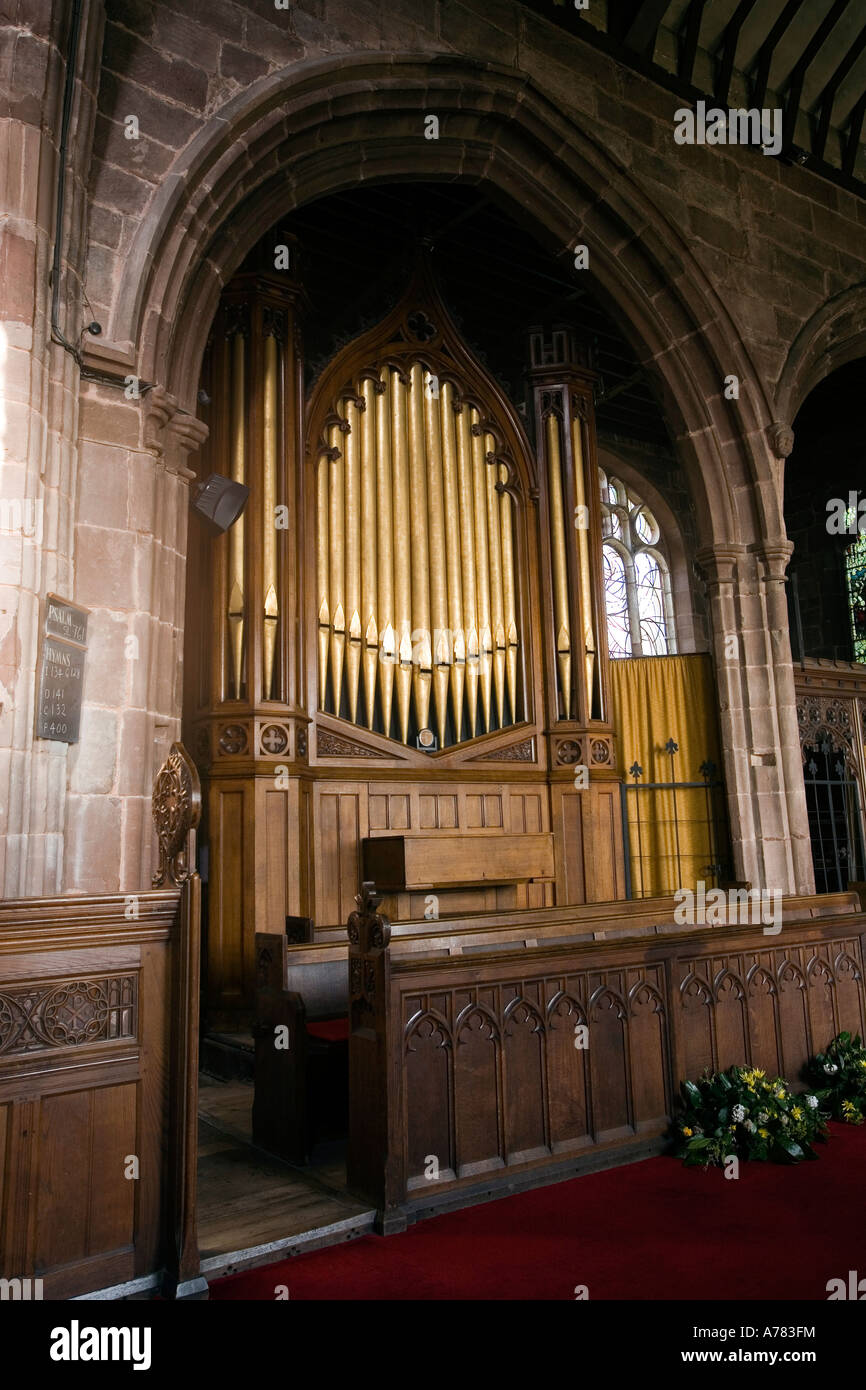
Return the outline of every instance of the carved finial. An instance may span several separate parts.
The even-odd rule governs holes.
[[[348,934],[351,945],[358,948],[363,955],[373,949],[383,949],[390,941],[390,925],[387,918],[377,911],[380,900],[372,881],[362,882],[361,892],[354,898],[358,909],[350,914],[348,921]]]
[[[182,744],[175,742],[155,779],[152,798],[152,811],[159,847],[159,868],[153,879],[153,887],[161,887],[167,880],[179,887],[194,871],[193,856],[190,851],[190,837],[198,825],[201,817],[201,790],[197,770]]]

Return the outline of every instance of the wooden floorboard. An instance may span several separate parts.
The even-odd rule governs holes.
[[[198,1234],[203,1268],[209,1278],[282,1258],[298,1251],[344,1240],[372,1229],[373,1211],[345,1191],[345,1161],[330,1155],[327,1162],[301,1170],[251,1146],[252,1085],[245,1082],[221,1082],[202,1076],[200,1092]]]

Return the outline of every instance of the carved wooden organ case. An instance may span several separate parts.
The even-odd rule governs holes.
[[[185,682],[185,736],[202,774],[208,854],[208,975],[211,1018],[247,1010],[252,1002],[254,933],[283,930],[287,913],[328,926],[347,921],[362,879],[384,874],[383,907],[394,920],[430,916],[431,893],[440,917],[475,911],[612,899],[623,894],[618,777],[609,711],[591,373],[579,364],[566,332],[532,332],[530,369],[537,445],[533,448],[519,414],[462,341],[423,264],[399,304],[379,325],[339,351],[303,399],[303,284],[287,272],[240,273],[223,294],[205,357],[200,398],[210,432],[198,470],[228,475],[251,489],[245,512],[227,533],[215,538],[190,521]]]

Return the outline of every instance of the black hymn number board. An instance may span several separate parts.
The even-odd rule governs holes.
[[[78,742],[81,711],[87,635],[88,612],[53,594],[47,594],[44,602],[43,623],[35,736],[49,740],[73,743]]]

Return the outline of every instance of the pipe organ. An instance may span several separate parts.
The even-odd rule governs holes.
[[[458,382],[441,378],[417,355],[400,365],[387,363],[366,368],[329,415],[316,467],[316,598],[318,629],[319,707],[406,745],[432,724],[440,749],[517,724],[522,719],[519,662],[519,624],[513,507],[508,467],[497,455],[496,437],[484,425],[481,405],[465,397]]]
[[[592,409],[592,378],[563,333],[532,330],[529,374],[535,439],[504,392],[476,361],[449,318],[426,264],[420,266],[402,301],[377,326],[337,352],[308,391],[303,388],[304,287],[296,243],[284,232],[262,244],[223,293],[206,352],[200,399],[210,434],[198,466],[233,477],[251,488],[245,513],[216,541],[190,522],[184,732],[202,773],[206,810],[201,834],[208,848],[208,1009],[211,1026],[226,1026],[249,1015],[255,931],[283,931],[286,915],[309,917],[324,927],[346,921],[374,841],[401,842],[414,874],[385,904],[393,917],[424,917],[432,894],[440,916],[467,911],[611,899],[624,895],[617,760],[607,708],[607,659],[600,594],[601,540]],[[291,272],[274,271],[273,240],[291,244]],[[480,866],[472,881],[447,860],[459,843],[463,863]]]

